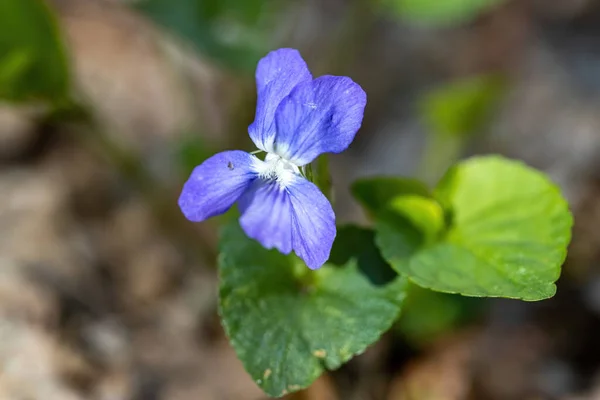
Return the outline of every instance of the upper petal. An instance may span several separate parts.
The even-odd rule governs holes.
[[[297,165],[306,165],[319,155],[326,152],[338,153],[346,149],[350,144],[361,125],[367,96],[360,86],[347,77],[329,76],[323,76],[312,81],[299,84],[280,104],[275,114],[276,135],[274,146],[274,151],[281,156]]]
[[[292,247],[292,227],[291,222],[292,218],[291,203],[287,190],[275,180],[269,180],[257,179],[240,199],[238,204],[241,214],[240,225],[249,237],[260,242],[262,246],[269,249],[274,248],[285,254],[291,253]]]
[[[184,185],[178,202],[181,210],[187,219],[197,222],[223,213],[228,210],[257,177],[253,167],[256,162],[261,162],[257,158],[243,151],[225,151],[209,158],[194,169],[189,179]]]
[[[272,145],[275,133],[274,120],[275,111],[283,99],[301,82],[308,82],[312,81],[312,76],[305,62],[298,51],[294,49],[283,48],[269,53],[259,61],[256,72],[257,102],[255,120],[249,127],[250,137],[258,148],[265,151],[272,152]]]
[[[328,259],[336,234],[335,215],[329,201],[314,184],[299,176],[287,187],[292,211],[292,247],[296,254],[303,259],[307,266],[312,269],[320,268]]]

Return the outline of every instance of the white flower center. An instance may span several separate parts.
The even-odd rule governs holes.
[[[254,167],[260,178],[267,180],[277,180],[281,185],[285,187],[294,180],[295,175],[300,175],[300,168],[295,164],[274,153],[267,153],[264,161],[257,160]]]

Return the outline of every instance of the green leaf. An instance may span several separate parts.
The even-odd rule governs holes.
[[[398,272],[397,264],[406,262],[424,247],[435,241],[445,227],[445,214],[439,203],[434,199],[413,195],[399,195],[389,202],[387,207],[378,213],[375,223],[376,236],[375,240],[377,246],[382,252],[383,258]]]
[[[321,154],[314,163],[315,165],[314,178],[314,182],[317,186],[328,199],[333,202],[333,199],[331,175],[329,165],[329,159],[328,154]]]
[[[341,268],[328,264],[317,271],[310,271],[297,257],[283,255],[274,250],[266,250],[256,242],[246,237],[238,224],[234,222],[223,229],[221,240],[220,272],[221,276],[220,299],[220,313],[223,325],[238,356],[253,379],[268,395],[277,397],[307,387],[326,369],[335,369],[374,343],[397,319],[403,299],[406,281],[400,277],[386,286],[374,287],[358,270],[354,259]]]
[[[410,284],[407,291],[407,297],[403,308],[404,310],[398,324],[397,328],[411,344],[418,347],[427,346],[438,338],[472,321],[482,313],[485,303],[483,299],[436,292],[422,288],[414,284]]]
[[[396,11],[399,15],[412,21],[435,25],[446,25],[463,23],[473,19],[481,13],[490,9],[494,6],[500,4],[503,0],[384,0],[384,4],[386,4]]]
[[[425,96],[421,105],[421,114],[425,121],[430,127],[432,134],[438,135],[463,137],[473,134],[482,128],[489,119],[506,86],[504,80],[497,76],[480,76],[450,83],[441,87]]]
[[[389,204],[383,216],[392,222],[397,216],[401,216],[408,221],[423,234],[425,242],[429,243],[433,241],[445,226],[444,211],[441,206],[436,200],[414,195],[407,195],[394,198]]]
[[[375,242],[385,260],[398,272],[402,270],[401,266],[409,262],[411,258],[424,247],[428,242],[426,234],[418,229],[406,216],[390,211],[379,215],[375,223],[375,229],[376,233]]]
[[[410,232],[410,224],[402,224],[398,221],[390,227],[378,229],[376,241],[385,259],[398,271],[420,286],[438,291],[473,296],[507,297],[531,301],[549,298],[555,294],[556,288],[554,282],[558,279],[571,234],[572,218],[567,205],[558,188],[543,174],[521,163],[496,156],[474,157],[457,165],[450,170],[438,185],[435,194],[440,203],[452,212],[451,224],[439,241],[430,244],[421,239],[420,243],[413,243],[413,255],[398,254],[398,232]]]
[[[67,98],[69,87],[69,71],[64,46],[57,27],[57,22],[43,0],[1,0],[0,5],[0,60],[0,97],[13,101],[36,100],[42,99],[59,101]]]
[[[335,241],[331,251],[329,262],[338,266],[343,266],[353,259],[355,259],[359,270],[375,285],[383,285],[389,283],[397,277],[397,274],[382,257],[374,242],[375,234],[374,230],[352,225],[347,225],[342,227],[338,227]]]
[[[0,59],[0,90],[5,93],[14,92],[15,88],[14,87],[23,76],[32,63],[33,59],[30,54],[23,50],[15,50]]]
[[[382,176],[380,177],[363,178],[354,182],[351,187],[351,193],[365,209],[369,214],[374,215],[384,210],[394,198],[404,195],[416,195],[424,197],[431,197],[430,192],[426,185],[415,179]]]

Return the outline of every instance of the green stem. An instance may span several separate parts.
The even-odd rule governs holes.
[[[314,176],[313,171],[312,164],[309,163],[304,167],[303,172],[306,179],[312,182],[314,182]]]
[[[323,154],[317,158],[316,163],[316,172],[313,178],[315,183],[327,198],[331,201],[333,200],[332,195],[332,183],[331,176],[329,168],[329,160],[327,154]]]

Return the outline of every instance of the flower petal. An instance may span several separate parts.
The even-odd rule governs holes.
[[[360,86],[347,77],[323,76],[310,82],[298,85],[280,104],[275,114],[276,135],[274,146],[274,152],[297,165],[301,166],[309,163],[319,155],[326,152],[339,153],[346,149],[350,144],[361,125],[367,96]]]
[[[257,176],[253,166],[259,159],[243,151],[226,151],[212,156],[194,169],[190,177],[184,186],[178,202],[181,210],[187,219],[198,222],[223,213],[229,209],[250,186]]]
[[[335,216],[330,203],[315,185],[302,177],[295,175],[290,183],[285,186],[275,180],[256,179],[248,190],[239,198],[239,208],[241,213],[240,224],[247,235],[269,249],[274,248],[287,255],[293,250],[312,269],[318,269],[328,260],[332,245],[336,235]]]
[[[257,102],[255,120],[249,127],[250,137],[258,148],[271,153],[272,145],[275,134],[274,115],[277,108],[283,99],[301,82],[308,82],[312,81],[312,76],[305,62],[297,50],[285,48],[271,52],[259,61],[256,72]]]
[[[262,246],[269,249],[274,248],[285,254],[289,254],[292,249],[292,217],[291,202],[287,191],[275,180],[269,180],[257,179],[240,199],[238,204],[241,214],[240,225],[249,237],[260,242]]]
[[[316,185],[301,177],[297,177],[287,188],[292,208],[292,241],[293,249],[298,256],[303,259],[309,268],[318,269],[328,260],[333,242],[336,236],[335,215],[329,201],[321,192]]]

